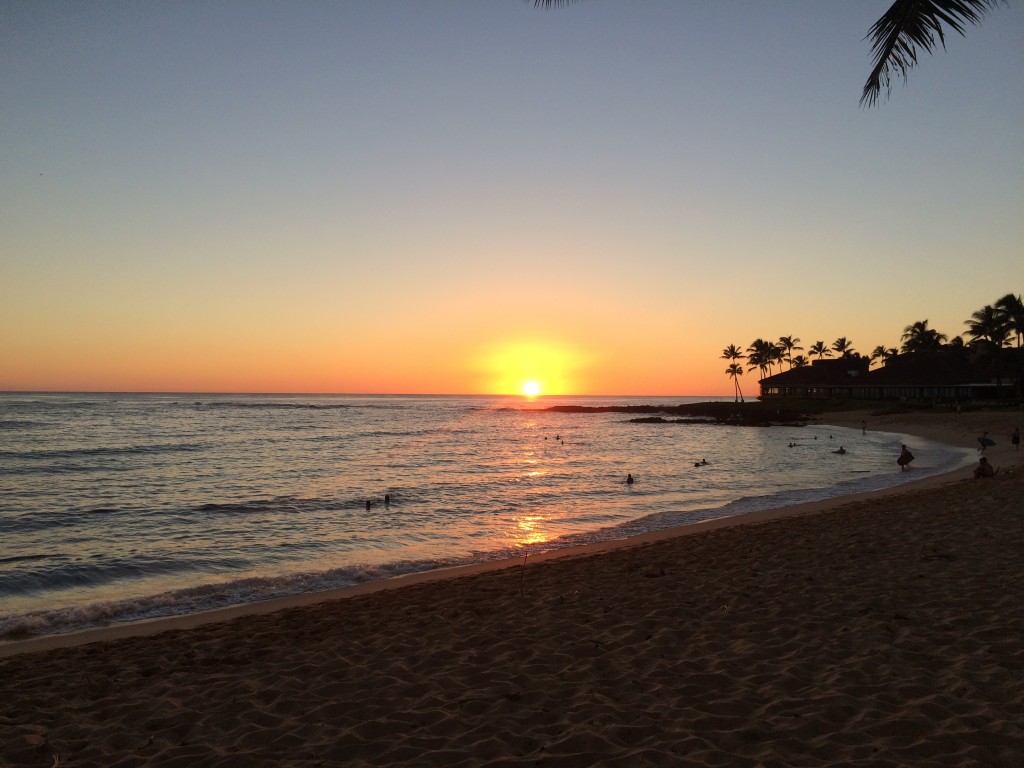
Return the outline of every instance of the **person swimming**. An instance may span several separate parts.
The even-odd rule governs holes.
[[[843,455],[847,453],[846,449],[842,446],[837,450],[832,453],[837,454]]]
[[[625,481],[626,485],[630,485],[634,484],[634,479],[631,474],[627,474],[627,477]]]

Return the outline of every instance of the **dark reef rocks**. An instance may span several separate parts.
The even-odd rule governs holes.
[[[643,405],[600,406],[556,405],[542,410],[563,413],[604,413],[649,414],[628,420],[632,423],[655,424],[681,424],[686,425],[709,424],[733,426],[769,426],[775,424],[784,424],[792,426],[804,426],[808,416],[799,412],[757,402],[751,403],[732,403],[719,401],[684,404],[675,406]]]

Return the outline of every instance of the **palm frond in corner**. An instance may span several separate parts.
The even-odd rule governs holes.
[[[918,48],[930,53],[939,45],[945,48],[944,26],[964,35],[965,24],[979,24],[982,17],[998,5],[1005,4],[1005,0],[897,0],[872,27],[867,37],[870,41],[875,64],[864,87],[860,104],[875,105],[883,87],[887,93],[891,90],[891,77],[897,70],[906,81],[907,73],[917,62]]]

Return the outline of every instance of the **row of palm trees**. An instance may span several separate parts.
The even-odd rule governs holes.
[[[997,376],[1001,376],[1000,350],[1014,343],[1020,349],[1024,335],[1024,305],[1021,295],[1007,294],[997,301],[974,312],[965,323],[968,327],[966,334],[972,341],[967,342],[959,335],[950,337],[929,326],[927,318],[904,327],[900,348],[877,345],[869,356],[871,362],[882,362],[899,354],[934,351],[944,348],[970,347],[982,350],[992,357]],[[784,363],[791,369],[809,365],[811,361],[804,354],[793,354],[804,351],[799,338],[792,336],[782,336],[775,343],[758,337],[744,351],[732,343],[723,350],[720,358],[730,361],[725,373],[733,380],[736,402],[744,402],[739,380],[745,371],[740,361],[745,359],[748,371],[758,370],[762,379],[772,375],[774,366],[781,368]],[[830,345],[818,340],[806,350],[810,355],[820,359],[836,356],[840,358],[862,358],[847,337],[839,337]]]

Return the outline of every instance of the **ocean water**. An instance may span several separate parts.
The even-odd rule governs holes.
[[[894,434],[822,426],[753,428],[695,424],[637,424],[621,413],[558,413],[543,410],[552,405],[675,405],[709,398],[519,398],[418,396],[307,396],[0,393],[0,641],[132,620],[185,613],[365,582],[435,568],[515,557],[715,518],[889,486],[968,464],[974,452]],[[909,442],[918,459],[906,474],[895,465],[901,442]]]

